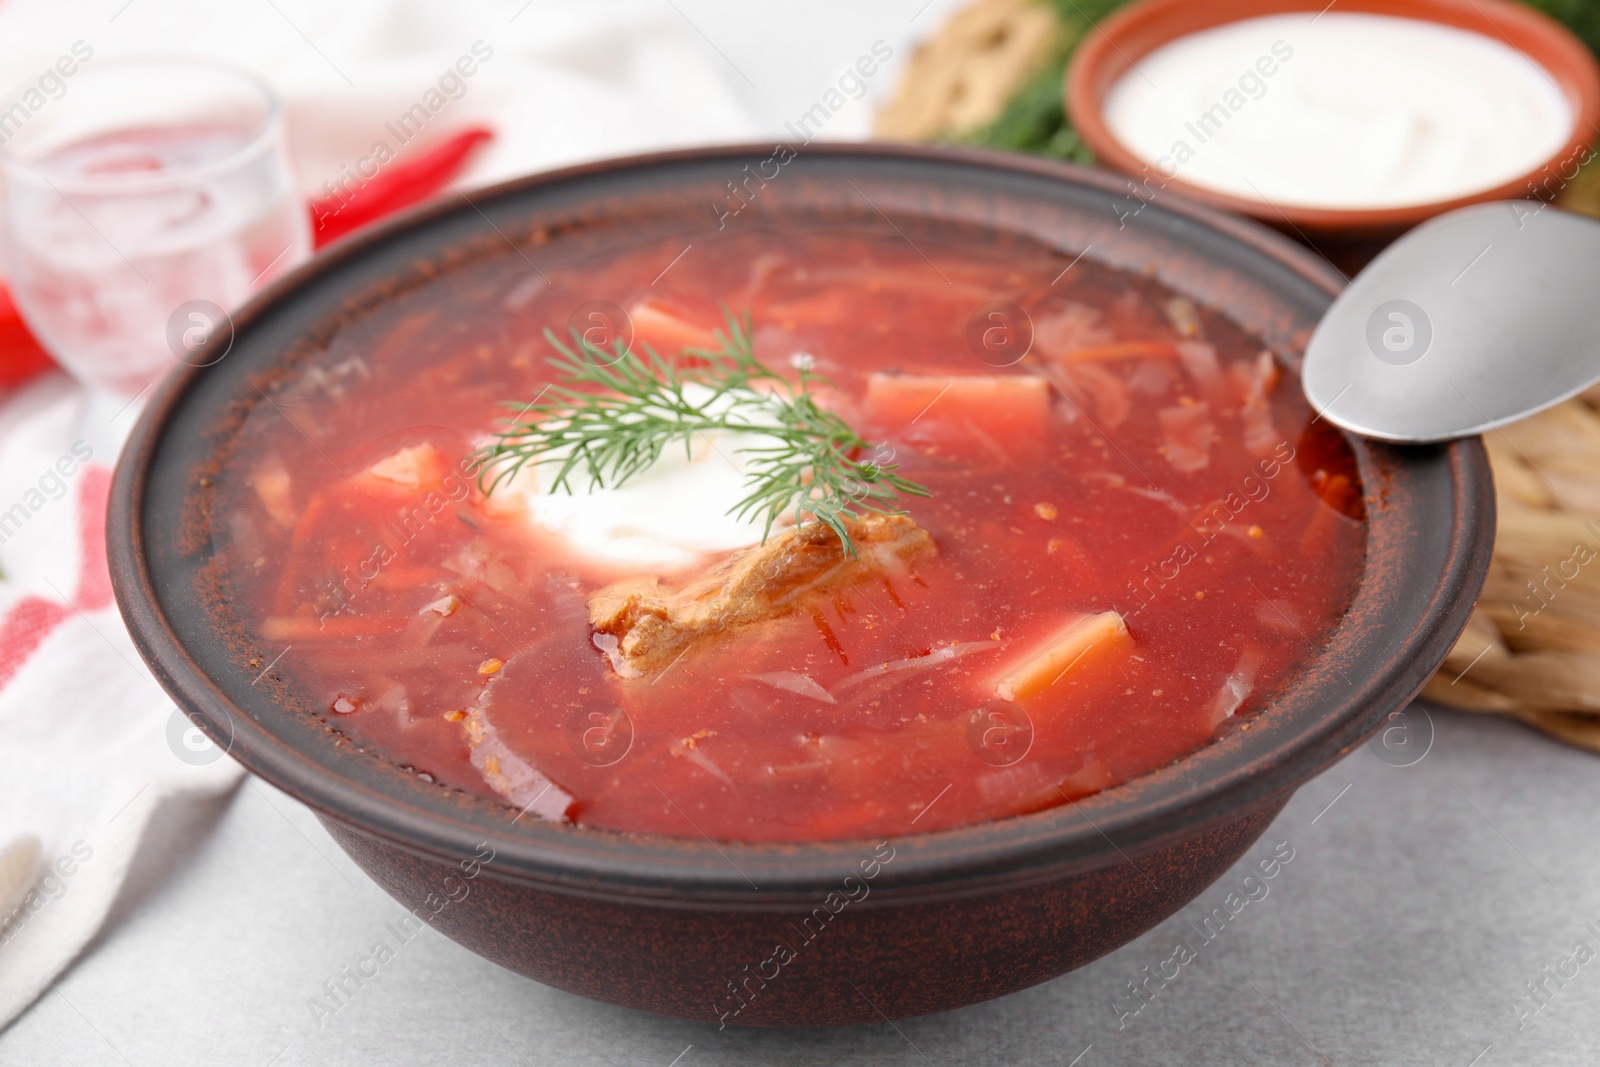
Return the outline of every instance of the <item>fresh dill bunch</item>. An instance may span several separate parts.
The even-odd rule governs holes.
[[[559,354],[548,361],[559,377],[529,405],[505,404],[519,411],[476,456],[483,463],[480,484],[488,494],[528,464],[556,466],[551,491],[573,491],[572,478],[586,470],[590,488],[614,488],[653,465],[668,447],[681,442],[689,456],[696,437],[715,430],[765,435],[773,443],[737,449],[745,457],[748,494],[729,511],[738,518],[762,517],[764,544],[779,516],[792,507],[799,522],[807,513],[837,534],[846,555],[856,556],[846,523],[863,513],[900,514],[892,505],[899,494],[927,497],[929,490],[896,474],[897,466],[857,457],[873,447],[839,416],[819,406],[811,389],[827,380],[813,373],[807,360],[797,360],[798,384],[765,366],[752,355],[749,321],[726,313],[726,328],[713,333],[716,349],[684,348],[676,360],[665,359],[646,344],[642,357],[618,339],[612,352],[594,345],[574,328],[569,346],[547,327],[545,335]]]

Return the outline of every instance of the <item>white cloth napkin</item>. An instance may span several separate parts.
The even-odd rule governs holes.
[[[59,373],[27,388],[0,409],[0,560],[7,573],[0,590],[0,1025],[30,1003],[96,933],[115,900],[152,817],[166,804],[198,802],[231,786],[242,773],[181,716],[141,663],[112,603],[102,535],[112,456],[101,450],[117,435],[84,425],[85,398]]]
[[[194,729],[150,677],[115,611],[104,563],[104,507],[116,448],[137,413],[93,406],[64,375],[53,374],[0,403],[0,731],[0,1028],[27,1007],[94,938],[111,912],[151,823],[166,808],[200,805],[235,785],[243,772]],[[0,84],[31,80],[80,39],[94,50],[89,66],[123,53],[184,51],[253,68],[285,97],[289,135],[308,197],[390,135],[383,126],[411,108],[465,54],[477,58],[473,75],[445,87],[456,96],[434,114],[417,142],[444,136],[472,122],[491,125],[498,137],[461,182],[467,186],[584,159],[660,147],[751,137],[755,128],[689,28],[664,4],[538,2],[517,15],[517,5],[386,0],[241,5],[147,0],[65,8],[54,0],[0,2]]]

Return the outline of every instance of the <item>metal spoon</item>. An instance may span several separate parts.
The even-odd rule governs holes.
[[[1308,345],[1302,371],[1303,388],[1312,406],[1333,423],[1363,436],[1404,443],[1432,443],[1478,434],[1553,406],[1600,380],[1600,223],[1529,200],[1478,204],[1433,219],[1393,243],[1353,280],[1323,317]]]

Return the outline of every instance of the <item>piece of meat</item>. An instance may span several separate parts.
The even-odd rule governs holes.
[[[599,590],[588,603],[597,646],[607,651],[618,674],[636,678],[665,668],[691,647],[732,630],[794,613],[815,597],[874,576],[904,572],[915,559],[938,552],[929,533],[905,515],[869,515],[859,521],[845,520],[857,557],[847,557],[835,532],[815,521],[776,532],[762,545],[736,553],[676,591],[667,590],[656,577],[628,578]]]

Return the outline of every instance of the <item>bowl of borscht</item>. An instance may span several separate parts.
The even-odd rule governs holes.
[[[108,524],[117,599],[141,653],[182,710],[248,769],[311,806],[354,860],[420,920],[506,968],[584,996],[715,1025],[841,1025],[946,1010],[1019,990],[1090,962],[1170,916],[1243,857],[1298,786],[1360,743],[1420,689],[1460,632],[1488,565],[1494,498],[1479,442],[1403,449],[1347,437],[1312,414],[1295,377],[1305,340],[1344,279],[1303,246],[1176,196],[1130,203],[1121,179],[1056,162],[955,149],[877,145],[721,147],[616,160],[533,176],[435,205],[333,247],[259,296],[158,388],[118,465]]]

